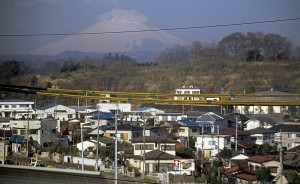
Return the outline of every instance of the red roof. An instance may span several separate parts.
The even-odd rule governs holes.
[[[236,134],[236,129],[234,129],[228,128],[230,129],[226,129],[219,132],[219,135],[226,135],[235,136]],[[250,135],[250,133],[244,131],[238,130],[237,131],[237,135],[240,136],[246,135]]]
[[[226,169],[225,168],[224,174],[230,174],[235,172],[239,170],[240,169],[239,165],[237,165],[230,168]]]
[[[239,173],[241,174],[236,174],[235,177],[237,177],[237,178],[249,181],[253,181],[257,180],[257,177],[254,175],[243,173]]]
[[[238,147],[241,148],[251,148],[257,146],[255,143],[249,142],[238,142]],[[235,145],[235,142],[231,142],[231,144]]]
[[[274,159],[268,156],[261,155],[257,155],[255,156],[249,157],[247,160],[251,162],[260,163],[264,163],[272,160]]]

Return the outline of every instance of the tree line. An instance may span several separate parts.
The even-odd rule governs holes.
[[[252,61],[266,61],[285,60],[291,58],[292,50],[292,43],[289,39],[278,34],[270,33],[265,34],[261,32],[249,32],[246,34],[239,32],[235,32],[223,38],[220,42],[216,43],[203,43],[200,41],[195,41],[188,45],[176,45],[172,47],[166,49],[161,52],[157,55],[156,60],[161,63],[171,63],[194,60],[201,59],[213,58],[222,59],[234,59],[251,62]],[[298,46],[295,50],[299,52],[300,48]],[[300,53],[297,54],[300,56]]]

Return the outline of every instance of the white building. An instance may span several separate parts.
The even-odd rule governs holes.
[[[198,138],[197,139],[195,143],[195,148],[198,150],[204,150],[204,158],[207,158],[214,157],[218,154],[220,150],[225,149],[223,148],[231,149],[231,136],[227,135],[200,135],[196,137]]]
[[[50,117],[55,119],[59,119],[61,121],[66,121],[69,119],[75,118],[76,116],[76,109],[71,108],[61,105],[50,104],[39,108],[37,111],[37,119],[41,119],[50,118]]]
[[[193,95],[201,94],[201,89],[195,86],[191,85],[189,86],[183,86],[179,88],[175,89],[175,94],[186,95],[184,94],[189,95],[195,94]],[[198,97],[194,97],[180,96],[174,96],[174,100],[203,100],[202,98]]]
[[[3,117],[11,117],[16,119],[27,118],[28,116],[28,114],[31,119],[34,113],[34,102],[17,99],[12,99],[10,100],[0,100],[0,116]]]
[[[98,103],[97,106],[97,110],[103,112],[108,112],[119,111],[119,113],[122,112],[130,112],[131,110],[131,103]]]

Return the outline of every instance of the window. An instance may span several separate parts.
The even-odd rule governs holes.
[[[161,150],[171,150],[171,145],[161,145]]]
[[[68,117],[69,119],[72,118],[72,114],[68,114]]]
[[[179,129],[179,132],[185,132],[185,129]]]
[[[56,129],[52,129],[52,133],[56,133],[57,132]]]
[[[38,132],[38,130],[36,129],[31,129],[30,132],[30,134],[37,134]]]
[[[9,108],[9,105],[5,105],[5,108]]]
[[[154,150],[154,145],[150,144],[145,144],[145,150]],[[135,150],[143,150],[144,149],[144,145],[143,144],[141,145],[135,145]]]
[[[17,106],[16,105],[12,105],[12,108],[16,108]]]
[[[26,130],[20,130],[20,135],[25,135],[26,134]]]
[[[277,173],[277,167],[269,167],[271,173]]]
[[[197,129],[196,128],[192,128],[192,132],[197,132]]]

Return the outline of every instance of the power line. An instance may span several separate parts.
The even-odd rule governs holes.
[[[248,22],[239,23],[219,24],[214,25],[196,26],[184,27],[164,28],[153,29],[135,30],[116,31],[96,32],[89,32],[69,33],[46,33],[26,34],[0,34],[0,37],[24,37],[53,36],[62,36],[83,35],[94,35],[113,34],[134,33],[148,32],[169,31],[180,30],[201,29],[209,28],[224,27],[238,26],[247,25],[258,24],[273,23],[280,22],[295,21],[300,20],[300,17],[296,18],[279,19],[273,20],[258,21]]]

